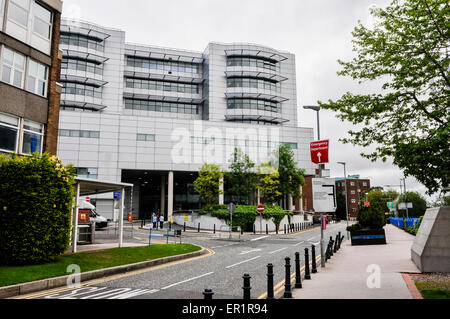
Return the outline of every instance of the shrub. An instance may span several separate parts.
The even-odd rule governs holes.
[[[360,224],[362,228],[375,229],[379,229],[383,227],[386,223],[386,220],[383,209],[378,209],[375,207],[370,207],[372,206],[368,207],[363,207],[360,211],[358,217],[359,224]]]
[[[0,264],[9,265],[33,264],[51,261],[66,250],[70,239],[72,202],[74,194],[74,179],[75,173],[72,166],[64,167],[61,163],[59,158],[45,154],[34,154],[30,156],[20,157],[14,154],[8,157],[0,155]]]

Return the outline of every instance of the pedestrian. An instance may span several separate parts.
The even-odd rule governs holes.
[[[163,229],[164,217],[164,215],[161,215],[159,219],[160,223],[160,228]]]
[[[153,228],[157,228],[157,218],[155,214],[153,214],[152,223],[153,221]]]

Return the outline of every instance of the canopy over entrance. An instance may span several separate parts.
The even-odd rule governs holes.
[[[122,247],[123,241],[123,223],[124,209],[125,189],[129,188],[131,195],[132,193],[133,184],[113,182],[82,178],[77,177],[75,187],[76,192],[75,199],[75,212],[73,220],[73,225],[74,225],[72,237],[72,251],[77,253],[78,226],[78,217],[79,205],[78,205],[80,196],[85,196],[109,193],[114,192],[121,192],[120,201],[119,226],[119,241],[118,243],[119,247]],[[131,203],[130,208],[131,210]]]

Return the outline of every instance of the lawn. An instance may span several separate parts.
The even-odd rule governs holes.
[[[95,252],[85,252],[59,256],[55,262],[45,264],[24,266],[0,266],[0,287],[43,279],[67,275],[72,274],[67,272],[67,266],[74,264],[79,266],[82,272],[140,262],[170,256],[188,253],[200,250],[201,248],[197,246],[189,244],[168,244],[156,245],[127,248],[116,248]]]
[[[444,282],[428,281],[420,282],[416,281],[415,283],[423,298],[426,299],[450,299],[450,295],[449,282]]]

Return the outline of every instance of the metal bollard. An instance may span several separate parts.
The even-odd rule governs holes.
[[[268,224],[266,224],[266,234],[268,234]]]
[[[248,274],[244,274],[242,278],[244,279],[243,288],[242,286],[243,292],[243,299],[251,299],[251,295],[250,292],[251,288],[250,283],[251,276]]]
[[[338,236],[338,243],[337,250],[341,249],[340,248],[341,240],[341,232],[339,232],[337,236]]]
[[[284,298],[292,298],[291,286],[290,271],[290,259],[291,258],[287,257],[285,259],[285,282],[284,286],[285,286]]]
[[[316,257],[315,250],[315,245],[312,244],[311,247],[311,253],[312,265],[311,272],[313,273],[317,273]]]
[[[269,263],[267,266],[268,270],[267,275],[267,298],[265,299],[274,299],[274,286],[273,279],[274,275],[273,270],[273,264]]]
[[[184,224],[183,231],[186,232],[186,222],[184,222]]]
[[[330,249],[330,257],[333,256],[333,244],[334,242],[332,236],[330,236],[330,246],[331,244]]]
[[[256,234],[256,228],[254,223],[253,226],[253,233]]]
[[[171,230],[171,227],[172,225],[169,221],[169,230]]]
[[[338,235],[336,235],[336,238],[334,244],[334,248],[333,252],[336,253],[337,251],[338,239]]]
[[[200,232],[200,223],[198,223],[198,232]]]
[[[295,288],[302,288],[301,276],[300,267],[300,254],[299,252],[295,252],[295,265],[296,277]]]
[[[311,279],[310,273],[309,262],[309,257],[308,248],[305,248],[305,280],[307,280]]]
[[[214,235],[216,232],[216,226],[214,223],[213,230]]]
[[[284,234],[286,234],[286,224],[284,224]]]
[[[205,301],[206,300],[210,300],[214,299],[211,297],[215,294],[212,291],[212,289],[205,289],[203,293]]]

